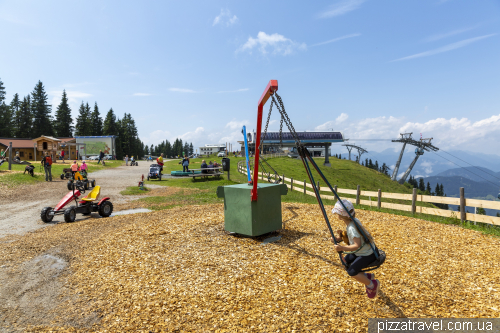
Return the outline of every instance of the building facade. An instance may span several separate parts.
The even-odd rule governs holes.
[[[200,151],[200,155],[207,155],[216,154],[221,151],[225,151],[226,149],[226,145],[224,144],[206,144],[205,146],[199,147]]]

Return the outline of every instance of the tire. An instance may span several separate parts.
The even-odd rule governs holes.
[[[61,174],[60,178],[62,179],[60,180],[64,180],[65,176],[64,174]]]
[[[70,206],[69,208],[65,209],[64,214],[64,218],[65,222],[71,223],[69,222],[74,222],[76,218],[76,210],[75,206]]]
[[[52,208],[50,207],[46,207],[42,209],[40,217],[44,223],[48,223],[52,221],[53,219],[53,215],[49,215],[49,214],[52,210]]]
[[[68,190],[71,191],[72,191],[73,183],[74,182],[68,181],[67,186]]]
[[[85,181],[84,184],[84,189],[87,190],[88,190],[89,186],[89,185],[88,181]]]
[[[147,181],[151,180],[150,179],[149,175],[147,178]]]
[[[94,180],[92,180],[92,187],[95,187],[96,185],[96,181]]]
[[[108,217],[112,214],[113,210],[113,206],[111,202],[109,201],[104,201],[100,206],[99,204],[98,212],[101,217]]]

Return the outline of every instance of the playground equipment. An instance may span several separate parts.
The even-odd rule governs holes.
[[[252,185],[251,173],[250,169],[249,160],[248,145],[248,141],[246,132],[246,128],[247,127],[243,126],[242,131],[242,133],[244,137],[245,151],[246,163],[247,171],[248,185]]]
[[[43,222],[47,223],[52,221],[55,215],[64,215],[65,222],[74,222],[76,218],[76,214],[79,213],[87,216],[93,212],[98,212],[101,217],[109,217],[113,210],[113,206],[108,197],[102,199],[96,203],[100,194],[100,186],[96,186],[90,193],[79,201],[78,200],[81,194],[85,193],[85,188],[82,181],[76,181],[71,190],[68,194],[64,196],[58,204],[54,208],[48,207],[43,208],[40,215]],[[64,209],[73,199],[76,204]]]
[[[148,182],[151,179],[158,179],[161,181],[162,174],[161,171],[161,166],[157,164],[152,164],[151,163],[150,168],[147,178]]]
[[[244,184],[225,186],[219,186],[217,189],[217,196],[224,199],[225,230],[231,232],[251,236],[256,236],[275,231],[282,228],[281,195],[286,195],[288,190],[285,184],[258,184],[259,147],[262,123],[263,106],[269,98],[278,88],[277,80],[271,80],[267,86],[258,103],[257,124],[257,136],[254,169],[254,178],[250,180],[252,187]]]
[[[281,98],[277,93],[277,81],[271,80],[259,103],[259,108],[257,124],[257,134],[261,131],[262,107],[265,102],[268,98],[272,98],[268,119],[268,124],[273,105],[275,104],[281,116],[281,121],[285,123],[294,139],[297,151],[301,159],[313,189],[322,213],[334,243],[338,244],[331,226],[317,186],[315,181],[309,164],[311,164],[321,178],[326,184],[337,200],[342,206],[359,231],[362,237],[362,243],[360,248],[367,242],[375,254],[376,260],[361,271],[368,271],[373,270],[379,267],[384,263],[386,256],[384,252],[376,247],[375,243],[369,241],[367,236],[340,199],[337,193],[332,187],[298,136],[286,112]],[[260,136],[257,135],[256,148],[256,154],[254,166],[253,188],[251,194],[252,203],[256,202],[259,194],[257,185],[259,164],[257,163],[259,155]],[[348,265],[344,260],[342,256],[342,252],[338,252],[339,259],[347,270]],[[227,210],[226,199],[225,198],[225,213]],[[267,124],[266,129],[265,134],[267,130]]]
[[[94,184],[96,184],[95,180],[89,180],[87,176],[87,172],[85,171],[78,172],[80,171],[78,171],[73,174],[71,173],[71,169],[63,169],[66,170],[70,170],[71,176],[68,181],[67,184],[67,189],[71,191],[74,187],[74,182],[76,181],[80,181],[85,190],[89,190],[87,189],[97,186]],[[62,175],[61,174],[61,179],[63,179]]]

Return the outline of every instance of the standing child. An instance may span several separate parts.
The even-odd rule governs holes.
[[[334,245],[336,251],[352,251],[352,253],[347,254],[343,259],[348,266],[347,273],[355,280],[365,285],[368,298],[375,298],[380,288],[380,282],[375,279],[375,274],[371,273],[363,273],[361,270],[367,267],[377,259],[370,245],[373,241],[372,236],[355,216],[355,211],[353,205],[349,200],[343,199],[342,202],[368,239],[366,241],[340,202],[336,203],[332,211],[335,216],[345,223],[347,236],[350,245]],[[343,241],[342,232],[338,230],[339,235],[334,238],[339,242]]]

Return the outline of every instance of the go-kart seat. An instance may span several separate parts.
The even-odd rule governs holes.
[[[86,196],[83,198],[81,199],[84,201],[96,201],[100,194],[100,186],[95,186],[93,190]]]

